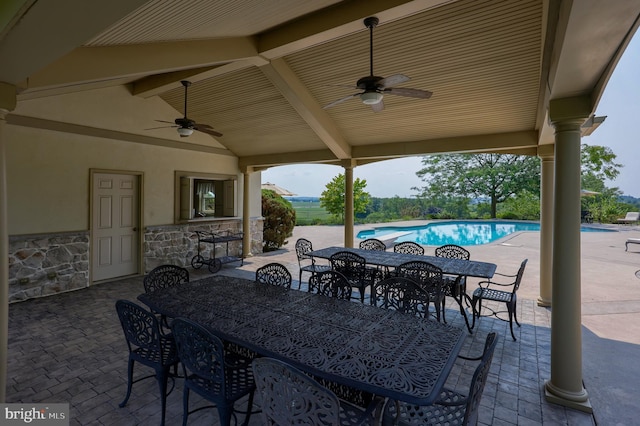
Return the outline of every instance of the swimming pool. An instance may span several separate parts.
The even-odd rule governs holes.
[[[421,226],[405,227],[389,226],[360,231],[357,235],[358,239],[376,238],[381,239],[390,239],[395,238],[395,242],[412,241],[424,245],[440,246],[446,244],[454,244],[464,246],[488,244],[515,232],[524,231],[540,231],[540,224],[535,222],[505,221],[446,221],[444,222],[436,222]],[[581,227],[581,232],[616,232],[611,230],[587,227]]]

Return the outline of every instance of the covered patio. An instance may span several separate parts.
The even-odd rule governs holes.
[[[467,335],[462,353],[480,351],[487,333],[496,331],[500,338],[480,408],[480,425],[560,425],[631,424],[635,419],[635,402],[638,396],[635,383],[639,368],[624,361],[638,356],[639,346],[637,327],[621,334],[610,326],[622,314],[630,324],[638,324],[640,292],[633,274],[638,253],[624,253],[623,243],[626,236],[640,234],[638,228],[605,234],[591,233],[583,244],[583,254],[593,265],[586,281],[583,328],[586,371],[585,386],[592,396],[593,415],[546,402],[542,391],[544,382],[550,373],[550,308],[537,306],[535,286],[538,277],[535,268],[525,271],[518,312],[522,327],[517,330],[518,341],[511,341],[507,323],[484,317],[472,335]],[[159,400],[155,381],[149,380],[136,384],[129,404],[123,408],[118,407],[126,388],[126,346],[114,307],[115,300],[122,298],[133,300],[143,291],[142,279],[138,277],[98,285],[73,292],[16,304],[10,306],[10,325],[8,402],[70,402],[71,424],[118,425],[157,424],[159,420]],[[277,252],[251,257],[241,269],[226,265],[219,274],[251,278],[258,267],[273,261],[283,263],[297,278],[297,264],[293,242],[298,237],[310,238],[320,247],[339,243],[341,230],[324,227],[296,227],[290,244]],[[503,271],[509,272],[521,257],[532,258],[532,267],[537,264],[531,255],[538,251],[538,232],[523,232],[507,241],[471,248],[473,257],[482,260],[495,259]],[[610,300],[595,300],[603,275],[616,281],[635,302],[624,303],[612,295]],[[447,385],[464,392],[476,363],[458,360]],[[181,380],[177,379],[177,389],[168,397],[167,424],[178,424],[181,420]],[[218,424],[216,409],[209,409],[190,419],[191,424]],[[453,302],[449,300],[447,318],[454,325],[464,328],[464,323]],[[204,268],[190,273],[194,280],[211,274]],[[250,424],[260,425],[257,415]],[[142,376],[145,370],[139,367],[136,373]],[[194,406],[202,402],[194,398]]]
[[[545,371],[545,400],[589,412],[593,411],[583,381],[581,310],[580,181],[580,138],[594,130],[597,105],[614,68],[640,24],[640,1],[540,0],[522,2],[414,0],[354,1],[206,1],[116,0],[99,5],[81,0],[15,0],[2,5],[0,33],[0,309],[0,359],[9,360],[6,349],[9,301],[86,287],[121,276],[141,275],[160,262],[186,262],[188,250],[174,244],[194,226],[240,228],[244,233],[244,255],[258,254],[261,239],[260,170],[285,163],[321,163],[343,165],[346,179],[344,246],[353,245],[353,171],[356,166],[386,159],[432,153],[497,152],[540,156],[542,180],[538,305],[553,306],[549,332],[550,350],[541,355],[550,367]],[[100,267],[113,253],[100,252],[115,247],[102,237],[103,190],[115,188],[105,178],[122,178],[118,190],[129,207],[127,248],[116,254],[130,258],[130,269],[103,272]],[[0,400],[10,399],[4,393],[8,379],[5,362],[0,367]],[[380,23],[371,31],[364,27],[364,19],[375,15]],[[28,257],[43,247],[52,255]],[[322,108],[347,95],[349,99],[330,108]],[[376,82],[355,87],[363,76]],[[182,81],[189,81],[189,104]],[[59,279],[74,270],[68,283]],[[412,88],[432,96],[416,96]],[[59,249],[63,239],[68,249]]]

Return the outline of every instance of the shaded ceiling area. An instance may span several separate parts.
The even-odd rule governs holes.
[[[261,169],[269,166],[304,162],[357,165],[384,159],[430,153],[495,151],[535,155],[541,145],[553,143],[553,133],[547,119],[550,99],[578,96],[589,97],[593,111],[617,61],[638,26],[639,0],[621,0],[614,2],[533,0],[529,1],[435,0],[411,1],[352,1],[186,0],[179,2],[132,0],[115,0],[104,5],[77,0],[15,0],[2,5],[0,25],[0,80],[18,87],[18,106],[8,117],[9,124],[56,129],[77,133],[108,134],[128,141],[221,153],[238,158],[241,168]],[[356,82],[372,73],[379,77],[405,75],[411,79],[393,86],[401,95],[383,90],[383,106],[374,108],[361,102]],[[198,132],[182,138],[171,125],[176,118],[185,118],[184,79],[193,83],[188,89],[187,117],[196,123],[209,126],[223,135],[218,137]],[[434,93],[427,99],[401,96],[405,87]],[[362,21],[371,15],[380,19],[372,34],[373,48],[370,52],[370,31]],[[325,110],[325,106],[349,95],[354,97]]]

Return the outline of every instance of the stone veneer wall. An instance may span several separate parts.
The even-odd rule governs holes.
[[[242,221],[238,219],[231,220],[218,220],[204,223],[194,222],[182,224],[147,227],[144,236],[145,273],[162,264],[171,264],[189,267],[192,259],[198,252],[198,238],[195,231],[200,231],[217,233],[226,232],[238,233],[242,231]],[[263,219],[250,221],[251,235],[251,253],[262,252],[262,231]],[[229,256],[242,257],[241,241],[229,242]],[[200,252],[207,260],[214,245],[209,243],[202,243],[200,247]],[[226,244],[216,244],[216,257],[226,256]]]
[[[89,285],[89,232],[73,232],[69,233],[44,234],[19,236],[9,236],[9,303],[28,299],[86,287]]]
[[[17,235],[9,237],[9,302],[15,302],[82,288],[89,286],[90,233],[86,231],[76,232],[29,235]],[[144,264],[145,273],[159,265],[167,263],[190,267],[192,257],[196,254],[198,241],[195,231],[219,232],[225,230],[240,232],[242,228],[242,221],[238,219],[210,221],[209,222],[147,227],[143,236]],[[262,241],[263,219],[251,219],[251,253],[262,253]],[[241,242],[229,243],[229,255],[241,256]],[[201,244],[201,252],[208,257],[212,244]],[[226,247],[218,244],[216,255],[226,255]]]

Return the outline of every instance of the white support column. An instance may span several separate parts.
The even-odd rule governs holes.
[[[555,129],[555,178],[554,201],[553,242],[551,339],[551,377],[545,384],[545,396],[548,401],[587,412],[592,412],[587,391],[583,388],[582,367],[581,292],[580,225],[580,149],[581,139],[580,128],[590,113],[590,100],[586,96],[555,100],[550,103],[550,117]]]
[[[8,268],[8,217],[7,206],[8,200],[7,196],[6,155],[6,138],[4,130],[6,123],[6,115],[16,107],[16,88],[11,84],[0,82],[0,361],[0,396],[0,402],[6,402],[7,367],[8,359],[8,312],[9,292],[8,279],[9,275]]]
[[[344,247],[353,247],[354,235],[354,204],[353,185],[354,181],[353,176],[353,166],[350,162],[348,165],[344,165],[345,173],[345,207],[344,224],[345,236]]]
[[[545,145],[538,148],[538,155],[541,160],[541,184],[540,207],[540,292],[538,299],[538,306],[551,306],[552,300],[552,267],[553,237],[553,204],[554,182],[554,172],[555,162],[553,145]]]
[[[252,255],[251,250],[251,234],[250,211],[250,185],[251,171],[248,169],[243,172],[243,215],[242,219],[243,237],[243,257],[249,257]]]

